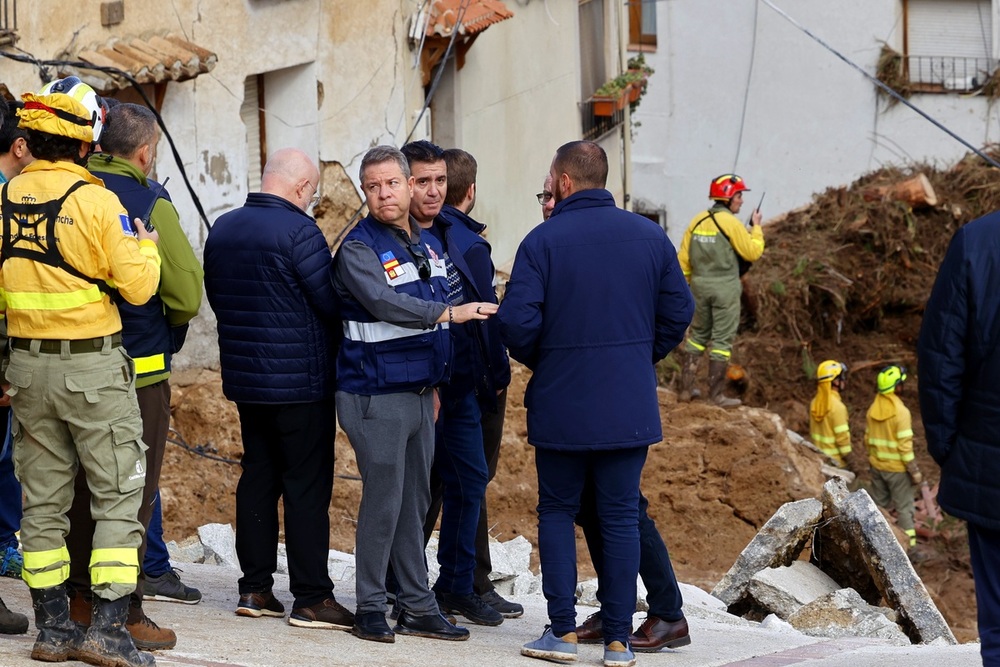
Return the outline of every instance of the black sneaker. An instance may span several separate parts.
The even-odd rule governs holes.
[[[488,604],[475,592],[464,595],[442,592],[436,592],[437,601],[442,612],[452,613],[463,617],[473,624],[489,626],[496,626],[501,625],[504,619],[503,615]]]
[[[199,590],[184,584],[179,578],[177,570],[172,569],[160,576],[146,576],[143,585],[143,600],[149,600],[175,602],[186,604],[197,604],[203,597]]]
[[[522,616],[524,612],[524,608],[521,604],[510,601],[502,597],[495,589],[491,589],[490,591],[480,596],[484,602],[498,612],[505,618],[517,618]]]

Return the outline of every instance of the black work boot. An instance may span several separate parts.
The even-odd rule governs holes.
[[[709,365],[710,395],[711,400],[718,406],[725,408],[733,408],[741,405],[741,401],[738,399],[726,397],[723,392],[726,379],[726,373],[728,366],[728,362],[719,360],[710,360]]]
[[[105,600],[95,595],[93,599],[92,620],[82,643],[76,653],[76,657],[84,662],[101,667],[152,667],[156,663],[152,655],[138,650],[125,626],[129,608],[129,595],[113,601]]]
[[[9,610],[1,598],[0,601],[0,634],[23,634],[27,632],[28,626],[28,620],[26,615]]]
[[[83,639],[83,634],[70,618],[68,597],[64,584],[55,587],[39,589],[31,588],[30,591],[38,636],[31,652],[31,659],[48,662],[62,662],[76,657],[76,652]]]

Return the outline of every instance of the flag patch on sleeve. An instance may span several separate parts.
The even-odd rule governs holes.
[[[132,222],[127,214],[119,214],[120,222],[124,233],[132,236],[136,236],[136,231],[133,226]]]
[[[383,267],[387,275],[390,279],[394,279],[401,274],[399,262],[391,251],[389,251],[382,254],[380,257]]]

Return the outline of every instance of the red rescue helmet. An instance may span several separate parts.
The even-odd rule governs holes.
[[[739,192],[749,190],[744,181],[740,176],[733,174],[725,174],[713,179],[710,187],[709,198],[718,201],[728,201]]]

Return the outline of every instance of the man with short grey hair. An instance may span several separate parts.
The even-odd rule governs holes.
[[[441,616],[434,594],[428,588],[422,528],[430,500],[429,475],[434,453],[434,423],[438,407],[438,386],[447,382],[451,360],[450,324],[487,319],[498,306],[478,301],[449,306],[447,277],[441,245],[433,235],[423,233],[409,212],[413,183],[405,157],[394,147],[380,146],[371,149],[361,161],[360,180],[370,213],[348,234],[336,255],[334,284],[341,302],[344,337],[337,360],[337,415],[354,448],[363,482],[356,541],[357,614],[353,633],[361,639],[390,643],[399,634],[449,640],[467,640],[469,632]],[[386,604],[385,576],[390,560],[400,588],[397,599],[401,609],[396,626],[391,630],[385,620]]]

